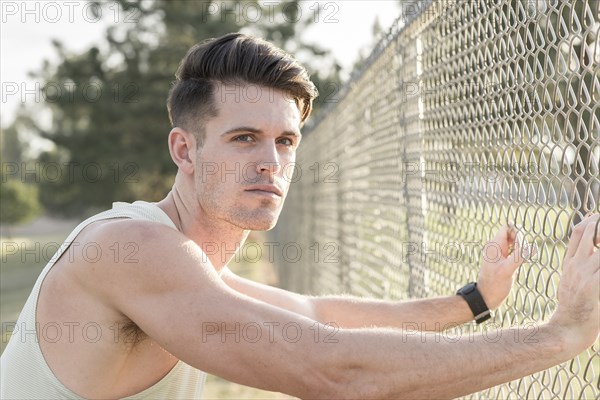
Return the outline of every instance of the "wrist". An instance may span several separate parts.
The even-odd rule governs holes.
[[[565,319],[561,312],[557,311],[546,325],[561,342],[562,350],[565,354],[568,360],[574,357],[584,351],[595,343],[598,338],[598,327],[586,326],[586,321],[574,321],[569,319]]]
[[[547,341],[552,346],[551,353],[556,355],[556,364],[561,363],[571,359],[585,349],[577,345],[578,340],[573,340],[574,338],[570,329],[552,321],[540,326],[540,331],[543,336],[548,336],[541,339]]]
[[[479,291],[485,302],[490,310],[495,310],[501,305],[505,298],[499,298],[499,296],[494,293],[494,288],[493,284],[489,285],[487,284],[487,280],[482,279],[478,279],[476,283]]]

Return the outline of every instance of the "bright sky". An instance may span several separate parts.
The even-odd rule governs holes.
[[[97,21],[90,6],[85,0],[66,1],[18,1],[0,0],[0,77],[2,85],[1,92],[1,124],[3,128],[11,124],[18,106],[23,102],[28,103],[38,101],[34,92],[39,84],[27,76],[28,72],[39,70],[45,58],[53,61],[57,59],[54,49],[51,43],[52,39],[59,39],[68,51],[81,51],[100,41],[107,26],[117,23],[134,23],[135,15],[129,15],[120,11],[115,3],[108,0],[102,18]],[[343,73],[348,74],[353,63],[357,59],[360,49],[367,49],[375,40],[372,36],[373,23],[377,17],[382,27],[387,30],[400,12],[397,0],[355,0],[321,1],[305,0],[302,5],[303,15],[310,15],[316,23],[310,29],[303,33],[303,38],[308,41],[318,43],[324,47],[332,50],[337,60],[344,68]],[[252,9],[243,10],[239,13],[255,20],[258,16],[252,13]],[[315,12],[319,3],[322,8],[320,13]],[[199,6],[206,5],[206,2],[198,0]],[[220,10],[206,8],[212,12],[220,12]],[[269,18],[268,12],[260,18]],[[272,0],[271,5],[280,2]]]

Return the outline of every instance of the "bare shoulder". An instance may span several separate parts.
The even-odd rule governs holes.
[[[177,287],[185,282],[186,276],[193,275],[198,278],[204,275],[213,278],[216,274],[209,261],[200,248],[191,240],[181,233],[167,226],[155,222],[130,219],[116,219],[93,224],[81,233],[78,239],[82,251],[76,252],[77,264],[81,267],[76,274],[82,285],[110,300],[115,300],[124,294],[142,291],[162,290],[171,285]]]

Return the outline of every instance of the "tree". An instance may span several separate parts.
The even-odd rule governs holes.
[[[1,152],[2,163],[19,163],[22,161],[23,147],[24,147],[19,137],[18,129],[17,129],[14,124],[5,129],[1,129],[0,133],[2,147]]]
[[[2,176],[2,183],[0,186],[0,223],[10,225],[24,223],[38,215],[40,211],[40,205],[38,201],[38,195],[37,188],[32,185],[24,183],[16,179],[11,179],[5,180]]]
[[[60,179],[40,182],[42,202],[49,211],[62,214],[80,213],[91,208],[109,208],[112,201],[131,201],[142,198],[151,201],[160,199],[169,191],[176,169],[166,149],[167,134],[170,129],[165,104],[167,93],[180,59],[192,45],[207,38],[242,30],[260,34],[284,49],[295,48],[313,55],[312,59],[326,59],[328,54],[316,45],[304,45],[296,41],[297,32],[310,24],[310,19],[295,18],[294,13],[300,6],[299,0],[281,3],[269,11],[255,1],[216,2],[117,0],[123,14],[136,23],[111,26],[106,33],[107,51],[101,51],[101,45],[78,54],[69,54],[59,42],[54,44],[61,60],[55,65],[45,64],[37,76],[41,81],[53,120],[50,129],[38,128],[40,135],[56,143],[57,150],[40,155],[43,163],[57,163],[64,168]],[[274,19],[264,18],[255,23],[238,12],[250,7],[265,13],[270,12],[283,17]],[[339,82],[338,69],[324,72],[313,75],[317,87]],[[107,7],[106,3],[95,2],[96,7]],[[315,105],[316,112],[321,104],[317,101]]]
[[[24,128],[23,124],[24,116],[20,110],[15,122],[5,129],[0,130],[2,170],[0,174],[0,223],[8,225],[20,224],[28,221],[38,215],[41,210],[37,187],[32,183],[27,183],[26,178],[31,178],[35,181],[35,176],[24,175],[21,170],[27,166],[24,154],[28,146],[20,139],[19,130]],[[34,170],[30,165],[27,171]]]

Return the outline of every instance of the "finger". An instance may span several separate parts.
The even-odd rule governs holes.
[[[595,248],[600,248],[600,219],[598,219],[598,221],[596,223],[596,228],[594,232],[593,244]]]
[[[569,240],[568,249],[567,247],[566,257],[570,257],[574,256],[576,252],[584,232],[588,224],[592,221],[594,216],[589,216],[576,225],[573,231]],[[597,213],[594,217],[598,217]]]
[[[594,242],[598,236],[598,232],[600,220],[600,214],[598,214],[588,219],[588,223],[583,233],[578,247],[575,254],[576,257],[584,257],[588,256],[594,252],[596,243]],[[600,257],[600,254],[597,256]]]
[[[516,239],[513,252],[507,259],[508,262],[506,264],[508,273],[512,274],[522,265],[524,261],[523,252],[522,242]]]
[[[506,253],[503,264],[506,268],[507,273],[513,274],[519,266],[523,263],[524,259],[524,242],[523,235],[515,229],[511,227],[512,230],[508,232],[508,237],[506,237],[507,242],[511,245],[508,247],[512,250]]]
[[[592,282],[600,282],[600,267],[599,269],[595,271],[595,272],[592,276]],[[600,292],[599,294],[599,302],[600,300]]]
[[[492,241],[500,247],[501,254],[503,258],[507,258],[511,253],[511,248],[514,244],[515,239],[516,235],[516,230],[514,227],[507,225],[503,225],[499,230]]]

